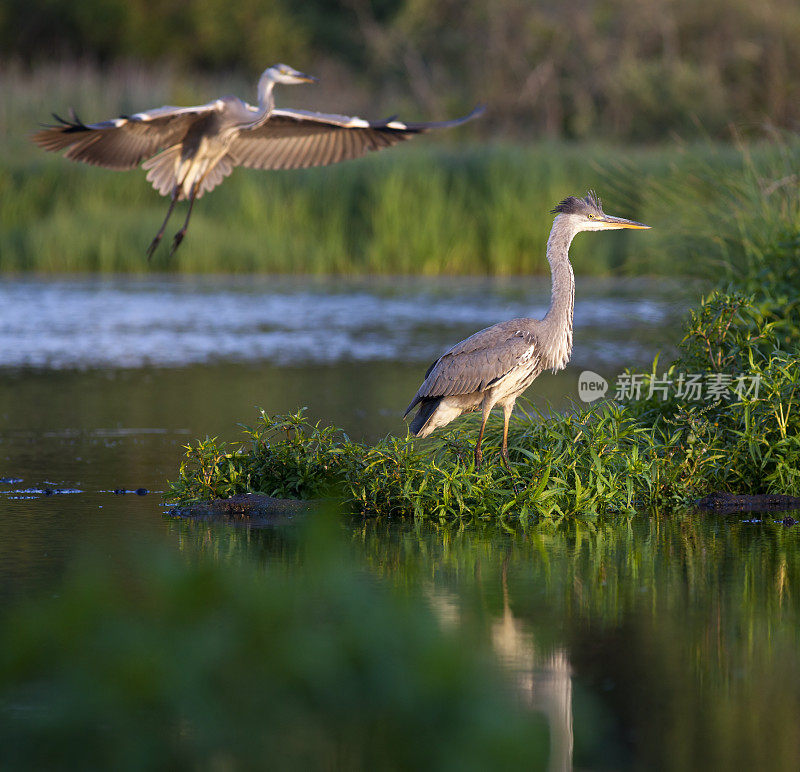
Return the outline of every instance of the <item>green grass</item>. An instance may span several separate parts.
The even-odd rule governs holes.
[[[240,169],[197,204],[186,242],[171,260],[167,254],[170,234],[179,228],[185,210],[178,207],[162,248],[149,265],[143,254],[166,212],[167,201],[150,188],[141,170],[121,173],[79,165],[37,149],[26,138],[53,110],[64,112],[72,104],[84,120],[96,120],[163,102],[181,104],[201,102],[233,84],[206,80],[198,84],[168,72],[160,82],[140,71],[60,67],[27,75],[10,67],[0,78],[0,272],[34,271],[300,273],[325,274],[465,274],[510,275],[547,272],[544,249],[551,221],[548,211],[563,197],[596,188],[608,211],[654,225],[648,234],[623,232],[577,239],[571,252],[575,269],[581,275],[689,274],[706,276],[749,269],[762,243],[741,246],[741,233],[755,222],[800,221],[796,198],[790,199],[800,144],[793,139],[738,148],[722,144],[638,148],[546,142],[525,145],[446,145],[466,135],[454,132],[415,138],[410,144],[329,168],[284,172],[262,172]],[[732,218],[729,195],[753,195],[751,209]],[[245,97],[250,91],[246,83],[232,85]],[[715,233],[714,239],[700,240],[697,233]],[[745,187],[736,194],[737,180],[745,180]]]
[[[742,263],[747,255],[734,254],[729,246],[741,224],[724,222],[725,209],[691,169],[699,167],[711,178],[742,173],[743,158],[735,149],[696,149],[687,154],[666,150],[638,150],[632,156],[621,150],[561,145],[444,147],[420,138],[413,145],[328,169],[268,173],[240,170],[197,204],[185,245],[170,259],[165,244],[149,265],[143,254],[165,213],[167,202],[148,187],[142,172],[118,173],[89,168],[43,154],[18,163],[5,158],[6,173],[0,183],[0,271],[201,272],[250,273],[467,274],[510,275],[547,272],[544,249],[551,221],[548,211],[562,198],[595,187],[604,196],[606,210],[653,224],[653,232],[608,234],[576,240],[571,253],[576,272],[584,275],[707,274]],[[705,230],[717,218],[725,238],[719,249],[699,251],[692,233],[701,216]],[[177,230],[184,215],[179,209],[168,233]],[[629,155],[624,168],[617,168],[612,159]],[[768,163],[769,149],[764,148],[759,163]]]

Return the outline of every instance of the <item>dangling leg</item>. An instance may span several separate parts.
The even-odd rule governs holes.
[[[195,183],[192,188],[189,198],[189,205],[186,217],[183,226],[175,235],[170,251],[170,256],[172,256],[179,246],[186,234],[187,229],[193,206],[198,188],[198,183]]]
[[[173,190],[171,196],[171,201],[165,218],[158,232],[149,246],[147,252],[148,261],[152,259],[152,257],[162,238],[168,221],[172,213],[177,201],[179,190],[177,186]]]

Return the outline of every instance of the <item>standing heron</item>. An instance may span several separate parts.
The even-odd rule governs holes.
[[[499,323],[476,333],[452,347],[430,366],[423,382],[404,414],[404,419],[419,403],[419,410],[409,426],[415,436],[424,437],[465,413],[482,409],[482,422],[475,450],[475,466],[479,467],[482,460],[481,442],[489,415],[495,405],[502,406],[504,413],[502,457],[509,468],[507,441],[509,421],[516,400],[543,370],[550,369],[554,372],[565,367],[572,353],[574,290],[574,276],[567,252],[573,239],[578,232],[620,229],[646,229],[651,226],[604,214],[599,198],[591,191],[583,198],[568,196],[550,212],[556,215],[548,240],[546,255],[550,265],[552,286],[550,307],[542,320],[519,318]]]
[[[406,123],[393,118],[373,122],[354,117],[274,107],[273,89],[276,84],[300,84],[317,80],[284,64],[277,64],[264,71],[258,82],[258,106],[253,106],[234,96],[225,96],[203,105],[188,107],[166,106],[93,124],[85,124],[73,114],[70,121],[53,114],[59,125],[48,125],[31,137],[33,141],[47,151],[67,150],[64,156],[70,159],[115,170],[134,170],[143,160],[148,180],[161,195],[171,197],[170,205],[163,223],[147,251],[149,259],[159,244],[176,202],[188,199],[189,205],[184,224],[174,237],[171,255],[184,239],[195,200],[214,188],[238,166],[267,170],[303,168],[326,165],[363,156],[368,152],[391,146],[414,135],[433,129],[457,126],[480,114],[483,108],[477,108],[465,117],[449,121]]]

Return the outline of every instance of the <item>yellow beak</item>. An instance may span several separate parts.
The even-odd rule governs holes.
[[[606,223],[613,228],[642,229],[649,229],[652,227],[645,224],[627,219],[604,215],[600,222]]]

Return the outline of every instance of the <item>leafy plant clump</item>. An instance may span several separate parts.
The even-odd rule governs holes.
[[[353,441],[341,430],[309,421],[302,410],[292,415],[270,416],[262,411],[255,427],[243,427],[248,440],[236,446],[208,439],[187,447],[187,456],[168,496],[182,503],[257,491],[280,497],[314,498],[334,496],[355,512],[439,520],[500,518],[526,522],[532,517],[594,516],[603,512],[681,506],[699,495],[726,488],[742,493],[800,493],[800,366],[795,353],[780,349],[777,328],[784,338],[787,323],[778,321],[775,304],[735,292],[714,292],[690,317],[680,356],[665,373],[669,378],[681,372],[721,375],[728,384],[745,373],[750,386],[738,394],[709,403],[691,403],[674,396],[664,402],[648,396],[650,381],[656,377],[657,359],[641,387],[644,399],[623,404],[609,402],[561,415],[523,413],[513,419],[509,435],[512,472],[490,456],[479,470],[472,461],[478,422],[469,419],[434,443],[418,443],[409,438],[388,437],[373,445]],[[500,447],[501,420],[495,418],[487,428],[486,449]]]

